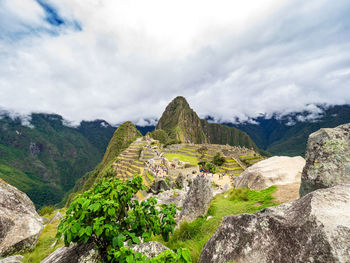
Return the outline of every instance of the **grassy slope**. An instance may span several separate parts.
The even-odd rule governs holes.
[[[175,158],[183,162],[185,162],[189,163],[193,165],[198,165],[198,159],[196,157],[188,156],[183,154],[173,153],[167,153],[164,157],[171,161]]]
[[[274,186],[258,192],[259,191],[251,191],[243,189],[236,190],[232,190],[228,193],[223,194],[216,196],[212,202],[207,214],[205,217],[201,217],[190,223],[183,223],[179,229],[175,231],[175,232],[168,242],[164,242],[160,236],[154,237],[154,240],[161,242],[170,248],[175,250],[180,247],[189,249],[190,251],[193,262],[198,262],[201,250],[204,245],[214,233],[225,216],[235,215],[245,213],[253,213],[267,207],[277,205],[277,204],[273,202],[271,194],[277,189]],[[213,216],[213,218],[207,221],[206,216]]]

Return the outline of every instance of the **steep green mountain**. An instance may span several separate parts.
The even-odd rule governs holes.
[[[12,119],[7,114],[0,116],[0,178],[1,178],[28,194],[37,207],[49,204],[54,204],[60,202],[63,197],[75,184],[76,180],[87,172],[95,167],[97,163],[101,160],[104,150],[96,146],[97,142],[90,139],[97,137],[100,143],[105,144],[109,141],[115,129],[112,127],[102,127],[99,122],[86,122],[76,128],[68,127],[63,124],[64,120],[61,116],[52,114],[31,114],[30,123],[26,126],[22,125],[22,121],[18,118]],[[89,128],[95,136],[87,136]]]
[[[157,125],[155,130],[159,130],[161,129],[167,132],[170,138],[181,142],[198,144],[203,143],[228,144],[234,146],[245,146],[245,147],[257,149],[256,145],[246,133],[235,128],[226,126],[219,124],[210,123],[205,120],[201,120],[189,105],[184,97],[179,96],[174,99],[166,108]]]
[[[137,138],[143,136],[137,129],[134,124],[129,121],[119,126],[113,135],[108,145],[102,160],[93,170],[88,172],[76,183],[75,187],[71,191],[72,193],[68,200],[69,202],[77,192],[81,192],[86,190],[90,188],[98,178],[104,174],[104,172],[111,168],[113,163],[118,156],[134,142]]]
[[[192,110],[184,97],[179,96],[174,99],[166,108],[164,112],[158,122],[156,128],[157,130],[161,129],[167,132],[170,138],[176,139],[177,141],[195,143],[207,143],[208,141],[206,136],[202,128],[202,124],[200,119],[196,113]]]
[[[309,134],[314,132],[321,128],[332,128],[345,123],[350,123],[350,105],[337,105],[326,108],[323,108],[324,112],[320,118],[313,120],[305,120],[305,117],[310,113],[306,112],[302,112],[290,114],[281,118],[274,116],[270,117],[272,118],[260,117],[253,120],[258,124],[247,123],[237,124],[225,124],[227,125],[236,127],[246,132],[255,142],[259,148],[269,151],[272,155],[286,155],[290,156],[303,155],[305,154],[306,145]]]

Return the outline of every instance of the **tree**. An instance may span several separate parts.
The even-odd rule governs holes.
[[[226,161],[225,157],[221,156],[220,152],[217,152],[215,156],[213,158],[213,164],[215,164],[217,166],[222,166],[225,162]]]
[[[67,247],[72,242],[83,243],[94,242],[99,250],[104,262],[153,262],[138,253],[136,253],[124,245],[139,244],[141,238],[146,241],[149,240],[152,234],[157,235],[161,234],[166,242],[169,238],[169,234],[173,233],[176,223],[174,219],[176,212],[176,208],[174,204],[166,205],[162,205],[157,209],[157,201],[154,197],[140,202],[134,198],[135,194],[140,190],[146,190],[143,185],[141,176],[137,175],[130,179],[124,181],[109,174],[109,178],[105,178],[98,182],[89,190],[78,196],[73,200],[68,209],[58,228],[57,237],[60,238],[64,235],[64,242]],[[177,261],[167,261],[170,262],[191,262],[184,259],[188,257],[188,251],[182,250],[178,253],[169,255],[160,255],[160,257],[168,258],[175,257]]]

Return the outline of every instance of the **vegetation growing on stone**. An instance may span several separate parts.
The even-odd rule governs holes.
[[[246,189],[243,190],[233,189],[226,193],[217,195],[213,200],[206,216],[197,219],[190,223],[185,222],[181,224],[180,228],[174,232],[167,243],[158,236],[152,238],[162,243],[173,250],[179,247],[186,248],[191,251],[191,257],[193,262],[198,262],[199,256],[204,245],[214,233],[224,217],[227,216],[248,213],[253,213],[267,207],[278,205],[273,200],[272,193],[276,190],[275,186],[259,191],[254,191]],[[211,216],[214,218],[207,220],[207,216]]]
[[[180,250],[180,252],[175,254],[168,251],[157,257],[160,261],[148,260],[140,254],[134,252],[129,248],[124,246],[126,242],[129,245],[140,243],[141,238],[146,241],[150,239],[151,235],[161,235],[165,242],[169,240],[169,234],[173,232],[176,224],[174,218],[176,211],[174,204],[166,205],[161,205],[159,210],[156,208],[157,202],[155,198],[150,198],[140,202],[132,198],[139,190],[145,190],[140,176],[136,175],[131,179],[124,181],[115,177],[111,174],[109,178],[105,178],[94,185],[91,189],[76,197],[70,205],[65,216],[58,227],[57,238],[63,237],[67,247],[71,242],[83,243],[94,242],[99,250],[101,255],[105,262],[190,262],[190,258],[188,252]]]

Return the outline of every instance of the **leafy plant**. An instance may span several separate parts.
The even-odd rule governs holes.
[[[207,162],[205,165],[205,169],[207,170],[211,173],[215,173],[216,171],[216,166],[214,164]]]
[[[59,238],[64,237],[64,242],[67,247],[72,242],[83,243],[94,242],[99,250],[102,257],[105,262],[142,262],[147,259],[125,246],[140,243],[141,239],[145,241],[149,240],[152,234],[157,235],[161,235],[165,241],[168,241],[170,233],[173,233],[176,223],[174,219],[176,212],[176,208],[174,204],[166,205],[162,205],[157,209],[157,198],[150,198],[140,202],[134,199],[135,194],[140,190],[147,190],[142,184],[142,177],[138,175],[134,175],[134,177],[125,181],[115,177],[104,178],[94,185],[91,189],[76,197],[72,202],[58,228],[57,237]],[[186,258],[186,251],[184,257],[181,252],[181,257]],[[173,261],[176,262],[190,262],[188,261]],[[147,262],[156,262],[154,261],[144,261]]]

